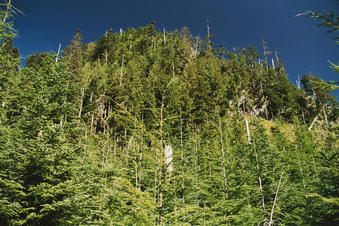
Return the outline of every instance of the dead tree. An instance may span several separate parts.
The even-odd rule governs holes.
[[[166,169],[167,174],[171,174],[173,171],[173,162],[172,164],[173,156],[173,151],[171,146],[170,145],[166,145],[164,151],[164,162]]]
[[[61,43],[59,43],[59,45],[56,57],[55,60],[57,64],[58,62],[61,48]]]
[[[268,70],[268,55],[272,54],[272,52],[268,51],[267,41],[264,39],[262,39],[262,44],[264,52],[264,56],[266,65],[266,70]]]
[[[209,20],[207,20],[207,35],[208,43],[210,46],[210,31]]]

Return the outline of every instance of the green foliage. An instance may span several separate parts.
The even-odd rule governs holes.
[[[192,36],[186,27],[179,31],[160,33],[153,24],[119,33],[109,32],[95,43],[82,44],[81,32],[77,32],[61,57],[52,53],[32,54],[23,69],[19,67],[19,59],[10,39],[2,44],[0,59],[0,225],[240,225],[267,225],[271,224],[294,225],[334,225],[338,223],[338,162],[338,134],[336,102],[330,95],[332,86],[313,75],[303,77],[303,89],[298,89],[289,82],[281,60],[275,68],[258,63],[259,56],[254,47],[227,52],[226,58],[222,47],[219,51],[212,49],[211,36],[204,40]],[[164,148],[169,145],[173,148],[172,164],[165,163]],[[306,130],[316,115],[320,124],[312,131]],[[245,117],[249,123],[248,132],[245,124]],[[318,116],[324,111],[324,118]]]
[[[319,19],[321,22],[317,25],[319,26],[328,28],[327,33],[338,32],[339,28],[339,16],[333,13],[325,11],[323,13],[312,11],[307,11],[307,12],[296,15],[298,16],[303,15],[307,15],[310,17]],[[338,40],[339,40],[339,36],[336,36],[335,39]]]
[[[26,67],[41,67],[43,62],[43,59],[47,57],[48,57],[49,54],[45,52],[41,53],[34,53],[29,56],[26,62]]]
[[[16,36],[17,32],[14,28],[13,22],[13,18],[17,13],[21,13],[20,11],[11,4],[11,0],[4,0],[0,2],[0,42],[1,44],[8,39],[10,39]]]
[[[330,102],[335,102],[335,97],[331,96],[330,94],[334,89],[334,87],[312,74],[308,75],[310,76],[303,76],[302,81],[303,87],[307,94],[314,97],[312,98],[314,98],[318,109],[321,109],[324,105],[329,103]]]
[[[328,34],[333,33],[337,33],[339,30],[339,15],[335,15],[334,13],[325,11],[323,13],[312,11],[307,11],[307,12],[296,15],[296,16],[307,15],[312,18],[316,18],[321,21],[318,25],[318,26],[327,28],[327,32]],[[339,72],[339,65],[336,65],[329,61],[330,65],[330,67],[334,69],[338,74]],[[339,44],[339,35],[338,35],[333,39],[335,39],[337,44]],[[331,82],[333,85],[333,83],[337,85],[338,81],[335,82]],[[333,86],[334,89],[338,89],[338,86]]]

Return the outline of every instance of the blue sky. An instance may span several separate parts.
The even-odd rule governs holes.
[[[25,14],[17,15],[15,19],[15,26],[20,36],[14,44],[20,49],[21,56],[26,56],[34,52],[57,50],[59,43],[64,47],[68,44],[77,29],[81,29],[85,42],[95,41],[110,28],[117,32],[121,28],[126,29],[132,27],[136,28],[155,21],[158,29],[174,30],[187,26],[193,35],[206,36],[206,20],[210,21],[211,31],[215,36],[214,41],[216,47],[223,44],[227,50],[246,47],[253,43],[262,55],[261,39],[266,38],[270,50],[277,50],[284,63],[291,81],[295,81],[297,77],[312,72],[325,80],[339,80],[339,75],[330,69],[328,61],[339,63],[339,45],[336,45],[332,35],[326,35],[325,29],[315,27],[318,21],[305,16],[295,18],[296,14],[309,10],[325,10],[339,13],[339,0],[333,0],[121,0],[117,1],[111,0],[12,0],[13,4]]]

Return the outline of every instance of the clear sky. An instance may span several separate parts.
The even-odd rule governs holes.
[[[284,63],[291,81],[295,81],[297,77],[312,72],[325,80],[339,80],[339,75],[330,69],[328,61],[339,63],[339,45],[336,45],[332,35],[326,35],[325,29],[315,27],[318,21],[305,16],[295,18],[296,14],[309,10],[325,10],[339,13],[339,0],[95,0],[12,0],[13,4],[26,15],[16,15],[15,26],[20,36],[14,44],[20,49],[21,56],[26,56],[34,52],[51,51],[56,51],[60,42],[64,48],[68,43],[77,29],[81,29],[85,43],[97,40],[111,27],[114,31],[135,27],[144,26],[152,21],[156,21],[156,26],[160,31],[164,27],[169,31],[187,26],[193,35],[206,36],[206,20],[210,21],[211,32],[215,35],[214,41],[216,47],[223,44],[227,50],[246,47],[251,44],[255,45],[262,55],[261,39],[266,38],[270,50],[277,50]]]

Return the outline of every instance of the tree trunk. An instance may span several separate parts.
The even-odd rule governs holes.
[[[277,200],[278,194],[282,179],[283,175],[283,171],[280,177],[279,183],[276,191],[274,202],[272,206],[270,217],[269,224],[268,224],[269,226],[273,225],[274,221],[273,223],[273,218],[274,210]]]
[[[164,119],[163,115],[164,105],[164,96],[162,95],[160,111],[160,132],[159,130],[160,136],[160,153],[158,153],[159,164],[158,169],[158,196],[159,220],[159,225],[162,225],[163,211],[163,201],[162,184],[164,165],[164,150],[163,145],[164,147],[163,132],[163,127]]]
[[[82,112],[83,103],[84,95],[84,88],[81,88],[81,96],[79,110],[78,116],[80,119]]]
[[[313,127],[318,118],[318,115],[317,115],[312,122],[309,128],[308,127],[309,132]]]
[[[248,144],[251,144],[250,132],[247,118],[245,116],[245,123],[247,135],[247,138]]]
[[[228,193],[227,178],[225,164],[225,158],[224,147],[223,134],[221,122],[220,117],[219,118],[219,126],[220,140],[221,146],[222,162],[223,177],[224,185],[224,190],[226,199],[228,199]]]
[[[261,193],[262,199],[262,206],[264,212],[265,210],[265,200],[263,192],[262,181],[260,173],[260,169],[259,165],[258,156],[255,146],[255,142],[253,145],[253,147],[255,152],[256,162],[256,168],[258,172],[258,179],[259,185],[259,189]]]

